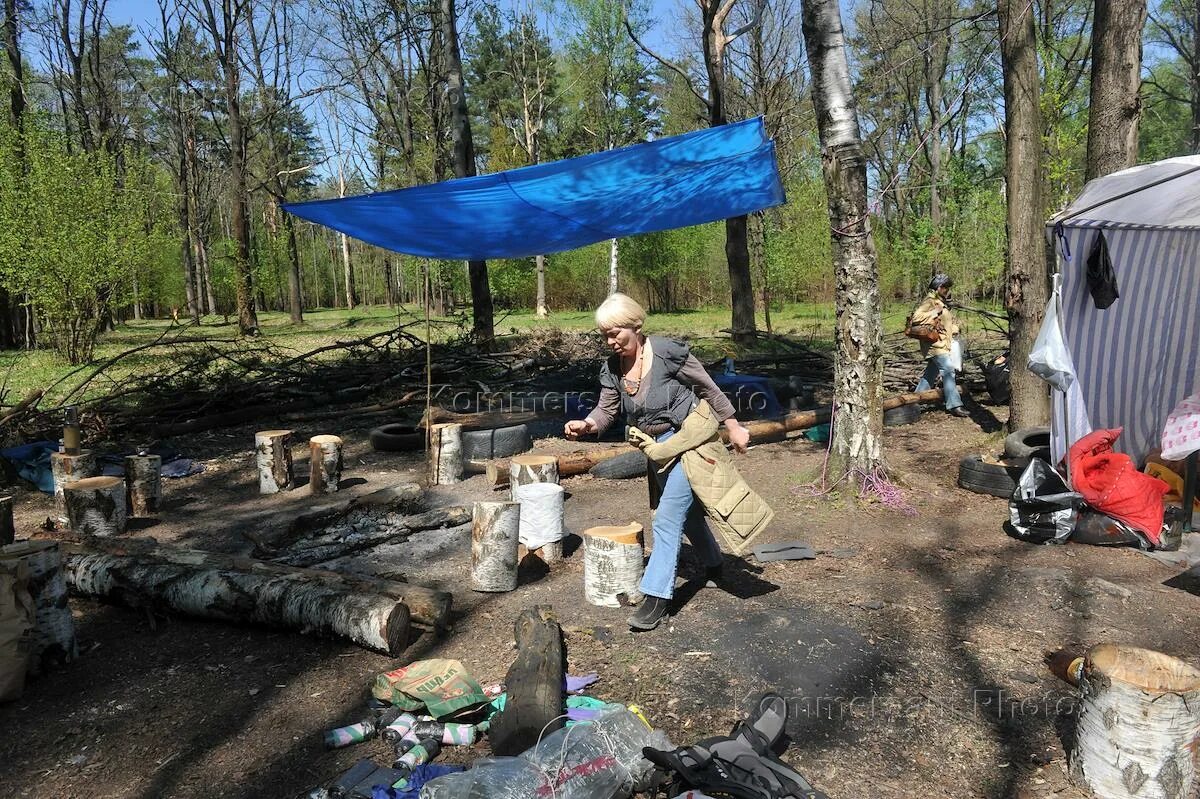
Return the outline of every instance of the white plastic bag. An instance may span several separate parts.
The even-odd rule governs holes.
[[[1076,377],[1072,359],[1063,337],[1058,321],[1056,299],[1052,296],[1046,307],[1044,320],[1029,356],[1027,365],[1028,369],[1059,391],[1066,392],[1075,381]]]
[[[949,354],[950,364],[955,372],[959,372],[963,371],[963,363],[961,342],[956,338],[952,340]]]
[[[532,483],[517,487],[514,493],[514,500],[520,503],[519,542],[530,550],[534,550],[563,538],[564,489],[556,483]]]

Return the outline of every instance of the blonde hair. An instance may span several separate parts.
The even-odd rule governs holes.
[[[646,312],[640,304],[627,295],[620,293],[613,293],[595,310],[595,320],[598,327],[602,330],[617,328],[629,328],[640,329],[644,324],[646,317]]]

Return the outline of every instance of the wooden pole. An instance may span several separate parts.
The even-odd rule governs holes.
[[[65,485],[86,478],[95,476],[98,472],[97,463],[94,453],[89,450],[85,450],[75,456],[59,452],[51,453],[51,464],[55,494],[55,503],[59,523],[64,525],[69,524],[63,490]]]
[[[0,561],[20,560],[28,567],[30,592],[35,605],[35,619],[29,668],[31,674],[38,674],[52,667],[73,661],[78,654],[74,622],[68,603],[66,582],[59,542],[43,541],[23,541],[0,549]]]
[[[429,484],[434,485],[447,485],[459,482],[463,473],[462,444],[461,434],[463,427],[457,423],[433,424],[430,430],[429,467]]]
[[[473,510],[472,551],[472,576],[473,590],[481,592],[509,592],[517,587],[520,505],[516,502],[477,502]]]
[[[125,472],[130,511],[134,517],[154,517],[158,510],[158,502],[161,495],[161,455],[135,455],[125,457]]]
[[[13,543],[15,539],[15,529],[13,515],[13,498],[9,496],[0,497],[0,546],[5,546]]]
[[[72,588],[80,593],[135,606],[161,606],[189,616],[241,623],[253,623],[348,638],[361,646],[396,657],[407,646],[410,628],[410,609],[392,594],[367,590],[370,583],[324,579],[323,573],[282,567],[213,553],[186,550],[164,557],[162,549],[124,551],[75,545],[65,547],[68,553],[67,578]]]
[[[292,458],[290,448],[292,430],[272,430],[255,433],[256,460],[259,476],[260,494],[271,494],[290,490],[294,487]]]
[[[640,588],[644,565],[643,527],[635,522],[625,526],[602,526],[589,528],[582,533],[584,548],[584,597],[590,604],[608,607],[620,607],[623,599],[634,605],[643,598]]]
[[[124,533],[128,517],[125,481],[120,477],[102,476],[81,479],[64,485],[64,498],[67,510],[68,523],[73,531],[83,536],[107,537]]]
[[[310,438],[310,489],[312,493],[334,493],[338,491],[343,465],[342,447],[343,443],[341,437],[330,435],[320,435]]]
[[[558,460],[555,456],[530,454],[513,456],[509,461],[511,495],[515,501],[516,490],[522,486],[535,483],[558,483],[559,479],[558,470]]]
[[[435,425],[439,423],[454,423],[461,424],[464,430],[493,429],[549,419],[562,419],[562,410],[506,411],[487,411],[467,413],[458,413],[434,406],[424,414],[420,422],[421,427],[427,426],[431,420]]]

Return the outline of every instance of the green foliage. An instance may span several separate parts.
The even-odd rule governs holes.
[[[151,261],[149,256],[169,240],[152,221],[155,172],[144,159],[130,153],[68,151],[61,134],[30,123],[20,143],[12,130],[5,127],[0,152],[0,229],[0,279],[11,293],[29,299],[55,349],[73,364],[90,359],[98,332],[112,313],[131,302],[134,267]]]

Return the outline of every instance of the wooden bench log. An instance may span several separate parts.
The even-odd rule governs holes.
[[[540,736],[548,735],[564,725],[566,653],[562,632],[552,608],[548,606],[539,606],[521,612],[515,623],[515,639],[518,649],[517,658],[508,671],[505,683],[508,694],[504,711],[493,719],[489,732],[492,751],[499,756],[515,756],[536,744]]]

